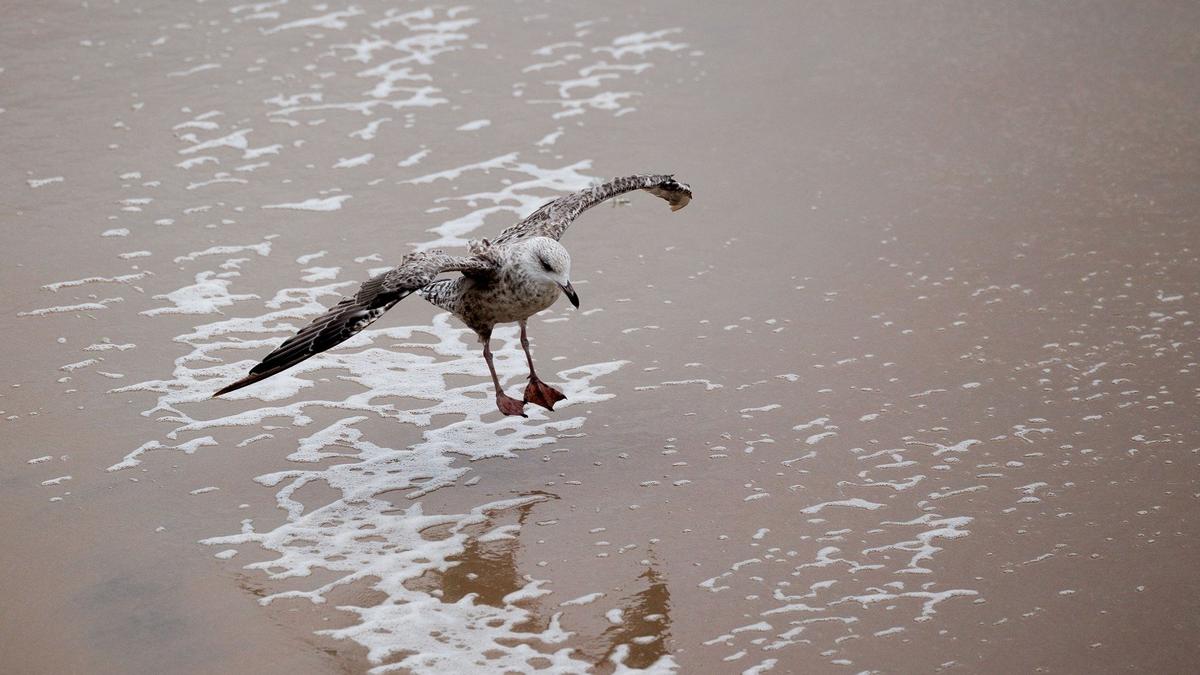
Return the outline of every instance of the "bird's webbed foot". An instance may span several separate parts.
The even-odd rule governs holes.
[[[536,404],[549,410],[553,410],[554,405],[558,402],[566,399],[566,396],[559,391],[541,381],[536,375],[531,375],[529,382],[525,390],[524,397],[526,402]]]
[[[527,417],[523,411],[526,402],[519,400],[502,393],[498,393],[496,397],[496,402],[499,410],[506,416],[518,416]]]

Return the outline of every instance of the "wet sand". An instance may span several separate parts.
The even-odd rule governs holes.
[[[670,3],[582,6],[161,5],[125,2],[53,7],[21,2],[0,27],[0,125],[3,129],[0,336],[11,349],[0,404],[1,657],[5,672],[481,672],[545,668],[566,672],[1028,672],[1192,671],[1200,655],[1197,626],[1200,445],[1196,310],[1200,304],[1197,9],[1184,3],[797,4],[753,9]],[[497,232],[547,199],[609,175],[672,170],[696,190],[691,206],[673,215],[645,194],[588,212],[567,235],[582,312],[561,303],[530,323],[539,372],[568,391],[570,406],[502,420],[491,405],[485,367],[469,334],[424,303],[408,300],[348,345],[228,402],[206,398],[294,329],[413,245],[450,247]],[[497,360],[510,393],[523,385],[524,361],[510,330],[497,338]]]

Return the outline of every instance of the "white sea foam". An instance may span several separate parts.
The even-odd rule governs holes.
[[[535,56],[543,57],[554,56],[556,60],[539,62],[526,66],[522,73],[556,72],[570,64],[578,65],[573,78],[546,80],[543,85],[553,89],[559,98],[531,98],[528,103],[557,105],[561,110],[552,114],[553,120],[582,115],[589,111],[608,111],[618,118],[637,110],[629,104],[640,92],[629,90],[603,90],[605,86],[619,85],[626,76],[637,76],[654,66],[648,61],[630,63],[621,61],[627,56],[645,57],[656,52],[673,52],[685,49],[688,44],[669,41],[666,37],[682,32],[678,27],[649,32],[639,32],[617,37],[607,44],[590,47],[578,40],[557,42],[532,51]],[[585,61],[598,53],[606,53],[614,60]],[[542,139],[539,146],[552,144],[558,136],[552,135]],[[591,93],[582,97],[575,97],[576,89]]]
[[[296,262],[299,264],[307,264],[313,261],[321,258],[327,255],[328,251],[322,250],[317,252],[303,255],[296,258]]]
[[[97,302],[89,302],[72,305],[56,306],[36,309],[17,313],[18,317],[38,316],[39,317],[53,314],[83,312],[101,310],[107,309],[109,304],[113,303],[122,302],[123,298],[118,297],[102,299]]]
[[[920,527],[924,526],[930,528],[918,533],[913,539],[888,545],[864,549],[864,554],[893,550],[913,552],[913,554],[906,568],[900,572],[927,574],[931,572],[928,568],[923,567],[918,564],[931,559],[941,548],[932,543],[939,539],[956,539],[968,535],[969,531],[963,528],[973,519],[965,516],[953,517],[940,517],[934,514],[928,513],[908,521],[902,522],[886,521],[882,524],[910,527]]]
[[[596,47],[594,51],[610,53],[614,57],[619,59],[628,54],[643,56],[647,53],[655,50],[678,51],[687,48],[688,44],[671,42],[665,39],[667,36],[682,33],[682,28],[670,28],[649,32],[637,32],[617,37],[608,46]]]
[[[216,441],[210,436],[206,436],[175,445],[167,445],[157,441],[149,441],[125,456],[122,461],[110,466],[106,470],[111,472],[129,468],[141,464],[143,455],[151,450],[170,449],[180,450],[186,454],[191,454],[202,447],[218,445]]]
[[[256,156],[250,148],[247,136],[254,130],[250,128],[236,129],[226,135],[203,141],[199,141],[194,134],[186,134],[180,137],[184,140],[193,143],[190,146],[179,150],[179,154],[193,154],[209,150],[214,150],[226,147],[243,151],[242,159],[251,159]]]
[[[186,255],[174,258],[174,263],[193,261],[201,257],[216,255],[225,255],[249,251],[254,252],[261,256],[268,256],[271,250],[271,244],[269,240],[257,244],[241,245],[222,245],[210,247],[200,251],[192,252]]]
[[[766,412],[782,408],[781,404],[769,404],[764,406],[744,408],[738,411],[744,414],[754,412]]]
[[[195,283],[168,293],[152,296],[157,300],[168,300],[173,306],[144,310],[140,313],[147,316],[157,316],[167,314],[203,314],[220,313],[221,308],[228,307],[236,302],[258,298],[252,294],[233,294],[229,292],[230,280],[218,276],[215,272],[205,271],[195,275]]]
[[[380,127],[385,123],[393,120],[388,117],[383,117],[370,122],[363,128],[350,133],[350,137],[358,138],[362,140],[373,140],[376,136]]]
[[[100,363],[99,359],[87,359],[85,360],[63,365],[58,368],[66,372],[70,372],[93,365]]]
[[[268,28],[260,29],[262,33],[267,35],[288,30],[307,28],[321,28],[331,30],[342,30],[348,25],[345,19],[362,15],[364,10],[357,7],[350,7],[349,9],[330,12],[325,14],[287,22]]]
[[[561,602],[559,606],[585,605],[590,604],[606,595],[602,592],[594,592],[569,600]]]
[[[286,209],[323,212],[335,211],[340,209],[343,202],[351,198],[351,195],[334,195],[334,196],[322,198],[312,198],[299,202],[264,205],[260,208],[267,209]]]
[[[801,509],[801,513],[810,514],[817,513],[828,507],[843,507],[873,510],[883,508],[883,504],[872,502],[859,498],[853,498],[851,499],[831,501],[818,504]]]
[[[208,70],[217,69],[221,67],[221,64],[217,63],[205,63],[183,70],[170,72],[166,75],[169,77],[184,77]]]
[[[366,153],[350,158],[340,158],[333,166],[333,168],[352,168],[366,165],[375,158],[374,153]]]
[[[519,153],[510,153],[487,160],[414,178],[406,182],[417,184],[429,183],[439,180],[452,180],[469,172],[504,170],[520,178],[496,191],[483,192],[439,199],[440,203],[465,202],[469,204],[482,203],[490,205],[473,208],[464,215],[447,221],[430,230],[439,238],[417,245],[421,249],[462,246],[468,242],[467,235],[484,226],[492,215],[510,214],[503,222],[506,227],[514,219],[523,218],[547,201],[547,191],[574,191],[591,185],[595,179],[579,172],[590,167],[590,162],[582,161],[564,167],[547,169],[530,162],[519,161]]]
[[[57,291],[62,288],[79,286],[98,283],[120,283],[124,284],[143,279],[150,275],[149,271],[109,277],[96,276],[80,279],[53,283],[44,285],[42,288],[53,291]]]
[[[882,591],[868,594],[848,596],[839,601],[832,601],[831,605],[839,604],[843,602],[854,602],[859,603],[865,607],[872,604],[883,602],[891,602],[899,599],[908,598],[923,600],[921,614],[918,620],[930,618],[935,612],[936,605],[955,597],[971,597],[979,595],[977,591],[966,589],[952,589],[938,592],[922,591],[912,591],[900,593],[894,593]]]
[[[423,149],[409,156],[405,159],[398,162],[396,166],[404,168],[414,166],[431,153],[428,149]]]
[[[562,136],[564,132],[563,128],[559,127],[557,130],[546,135],[541,139],[535,143],[536,146],[541,147],[548,147],[554,145]]]
[[[301,278],[304,282],[312,283],[336,279],[341,270],[341,267],[311,267],[303,270],[304,274]]]

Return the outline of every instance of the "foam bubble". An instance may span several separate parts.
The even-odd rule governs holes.
[[[366,153],[350,158],[340,158],[333,166],[334,169],[351,168],[368,165],[375,157],[374,153]]]
[[[872,502],[859,498],[850,498],[852,499],[829,501],[818,504],[801,509],[801,513],[810,514],[817,513],[828,507],[839,507],[856,508],[870,510],[874,510],[885,507],[883,504]]]
[[[195,275],[195,283],[168,293],[152,296],[157,300],[167,300],[173,304],[169,307],[162,307],[141,311],[140,314],[147,316],[158,316],[166,314],[203,314],[220,313],[220,309],[241,301],[259,298],[253,294],[233,294],[229,292],[230,280],[217,277],[216,272],[206,271]]]
[[[326,212],[335,211],[341,209],[342,203],[351,198],[351,195],[334,195],[334,196],[322,198],[310,198],[301,202],[284,203],[264,205],[260,208],[267,209],[286,209],[307,211]]]

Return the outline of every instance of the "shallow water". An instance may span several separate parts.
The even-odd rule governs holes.
[[[664,3],[613,6],[301,4],[252,4],[15,6],[0,29],[0,124],[4,128],[1,336],[17,348],[1,398],[4,598],[0,655],[14,672],[467,672],[481,670],[589,672],[1183,671],[1196,663],[1196,503],[1200,496],[1197,365],[1198,252],[1195,9],[1169,3],[1122,7],[817,3],[753,9]],[[642,193],[589,212],[567,234],[582,311],[559,304],[530,323],[540,372],[569,395],[565,407],[500,419],[473,334],[414,297],[340,348],[221,401],[207,398],[301,325],[410,248],[455,247],[499,231],[550,198],[616,174],[674,170],[697,198],[677,214]],[[512,328],[496,333],[497,365],[510,393],[524,385],[524,360]]]

